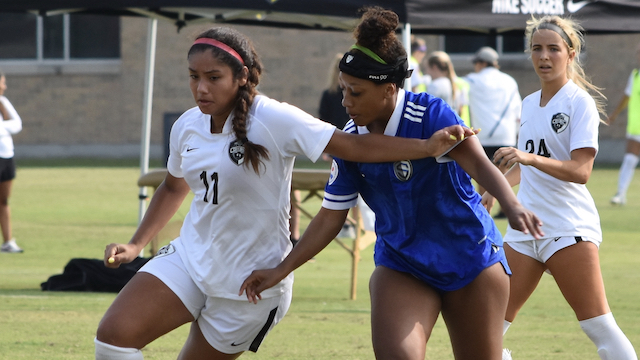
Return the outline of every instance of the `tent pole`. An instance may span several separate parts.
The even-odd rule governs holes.
[[[405,23],[402,30],[402,41],[409,57],[411,56],[411,27],[410,23]],[[411,78],[406,78],[405,81],[404,90],[409,91],[412,89]]]
[[[153,94],[154,74],[156,49],[157,27],[158,20],[151,17],[148,21],[148,30],[147,47],[146,64],[145,83],[143,104],[143,113],[141,137],[140,164],[140,174],[141,176],[147,173],[149,169],[150,130],[152,109]],[[139,223],[141,222],[146,211],[147,193],[147,187],[140,187],[139,198]],[[144,248],[139,255],[144,257]]]

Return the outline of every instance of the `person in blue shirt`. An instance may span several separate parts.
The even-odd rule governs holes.
[[[339,231],[350,208],[356,204],[358,192],[375,213],[377,238],[374,257],[376,268],[370,280],[372,341],[376,359],[425,359],[427,340],[440,313],[445,320],[456,359],[500,359],[502,352],[502,326],[509,295],[509,269],[503,249],[502,237],[471,183],[471,176],[499,199],[511,226],[537,237],[542,236],[537,216],[520,205],[501,172],[487,158],[476,136],[468,136],[458,142],[441,156],[414,160],[367,164],[334,159],[322,206],[293,251],[276,268],[255,271],[246,279],[240,289],[255,304],[261,299],[261,292],[271,287],[329,244]],[[406,52],[395,34],[399,19],[394,12],[377,7],[367,8],[355,32],[356,44],[345,54],[340,64],[340,81],[344,105],[351,118],[344,130],[351,133],[377,133],[400,137],[428,139],[439,129],[464,123],[443,100],[424,93],[418,94],[401,90],[405,80],[409,75]]]

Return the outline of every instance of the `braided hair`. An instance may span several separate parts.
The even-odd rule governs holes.
[[[233,112],[232,128],[237,140],[244,145],[244,165],[248,167],[250,163],[255,173],[259,174],[260,165],[264,165],[263,159],[269,160],[269,152],[264,146],[251,142],[247,137],[247,115],[255,97],[258,93],[257,88],[263,68],[260,60],[251,41],[245,36],[236,30],[225,27],[216,27],[205,31],[195,38],[209,38],[219,41],[233,49],[242,59],[243,64],[230,53],[217,47],[204,44],[194,44],[189,51],[188,56],[200,52],[210,50],[215,58],[224,63],[230,67],[234,78],[240,78],[244,67],[248,67],[248,76],[246,84],[239,88]]]

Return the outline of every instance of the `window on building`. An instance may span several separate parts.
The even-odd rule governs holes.
[[[120,18],[113,16],[107,16],[83,14],[66,14],[50,16],[39,16],[32,14],[22,14],[0,13],[0,61],[7,60],[33,60],[38,62],[83,60],[92,59],[120,59]]]

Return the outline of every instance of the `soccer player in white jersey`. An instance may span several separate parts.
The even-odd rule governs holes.
[[[603,97],[597,88],[587,80],[578,61],[583,41],[579,26],[572,20],[554,16],[546,16],[528,21],[526,31],[533,67],[541,82],[541,89],[525,98],[522,111],[520,134],[517,148],[505,147],[495,151],[494,162],[505,169],[512,167],[505,175],[512,186],[519,184],[518,198],[525,207],[534,209],[543,222],[545,238],[537,239],[509,227],[505,236],[505,249],[513,274],[511,278],[511,291],[504,326],[505,333],[518,312],[535,289],[544,271],[549,270],[567,301],[574,311],[582,329],[595,344],[602,360],[624,360],[637,359],[634,348],[615,322],[607,301],[599,263],[598,249],[602,239],[599,216],[593,200],[586,186],[598,148],[599,111],[603,113]],[[483,201],[490,209],[495,200],[486,193]]]
[[[508,267],[502,247],[502,237],[474,188],[469,175],[497,193],[513,226],[540,237],[539,222],[535,215],[521,206],[500,171],[489,161],[476,137],[472,135],[445,152],[450,159],[443,157],[370,164],[335,158],[322,207],[290,255],[276,268],[255,271],[242,285],[250,301],[260,304],[272,286],[276,285],[292,271],[327,246],[340,230],[350,208],[356,204],[359,192],[376,215],[375,270],[370,280],[372,341],[377,359],[424,359],[431,331],[440,313],[445,318],[456,360],[497,360],[502,353],[502,325],[508,297]],[[395,34],[399,19],[394,12],[375,7],[367,9],[355,32],[356,43],[340,62],[340,84],[343,94],[343,104],[352,118],[344,131],[361,134],[376,133],[405,138],[428,138],[441,129],[463,122],[443,100],[426,93],[413,93],[401,89],[407,74],[407,54]]]
[[[212,28],[199,35],[191,47],[187,56],[191,91],[198,106],[185,112],[172,127],[167,176],[155,193],[144,218],[128,244],[110,244],[105,248],[104,261],[106,266],[115,267],[133,260],[175,213],[189,191],[194,192],[194,198],[178,238],[165,247],[139,271],[121,291],[100,322],[95,341],[96,359],[143,359],[140,349],[159,337],[186,323],[191,323],[191,330],[178,359],[235,359],[245,351],[256,351],[265,336],[286,313],[290,305],[293,276],[289,276],[264,294],[264,301],[256,307],[237,293],[243,280],[256,268],[276,266],[292,248],[289,238],[289,219],[291,179],[295,156],[303,154],[315,161],[323,152],[360,161],[393,161],[409,157],[413,159],[433,156],[454,145],[457,139],[475,134],[471,130],[458,125],[447,127],[427,140],[394,138],[388,136],[347,134],[293,106],[256,94],[262,65],[250,41],[232,28]]]

